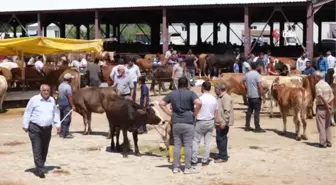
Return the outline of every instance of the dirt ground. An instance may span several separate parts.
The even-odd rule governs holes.
[[[211,162],[207,167],[198,166],[199,173],[187,175],[182,174],[173,174],[170,169],[171,165],[167,162],[166,153],[159,150],[160,136],[154,129],[147,134],[139,136],[139,144],[142,157],[131,155],[126,159],[118,153],[106,152],[106,147],[110,146],[110,140],[106,140],[108,125],[105,115],[94,114],[92,126],[94,134],[89,136],[82,135],[83,127],[82,119],[77,113],[73,113],[71,129],[74,133],[75,139],[65,140],[58,138],[54,128],[46,165],[49,172],[44,179],[40,179],[31,173],[34,166],[30,141],[28,136],[21,128],[23,109],[13,109],[0,115],[0,185],[30,184],[34,185],[43,184],[53,185],[60,184],[96,184],[131,185],[135,184],[142,185],[164,185],[168,184],[185,185],[320,185],[336,185],[336,147],[323,149],[317,147],[318,135],[315,120],[308,120],[307,141],[297,141],[293,139],[294,125],[291,118],[288,119],[288,136],[282,136],[278,134],[282,129],[282,121],[280,117],[270,119],[265,113],[261,117],[261,126],[268,132],[262,133],[245,132],[242,128],[245,123],[244,112],[247,108],[241,104],[242,98],[234,95],[235,107],[235,125],[229,129],[229,150],[230,160],[224,164],[215,164]],[[160,100],[163,96],[152,96],[151,100]],[[335,131],[333,127],[333,143],[336,143]],[[214,137],[213,144],[213,152],[217,152]],[[200,94],[200,88],[195,88],[196,93]],[[131,141],[131,134],[128,135]]]

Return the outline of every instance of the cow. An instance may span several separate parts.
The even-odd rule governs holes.
[[[113,85],[113,81],[110,76],[110,75],[112,71],[112,69],[117,65],[110,63],[106,64],[108,65],[102,66],[101,65],[102,82],[104,82],[108,84],[108,86],[112,86]]]
[[[305,100],[306,96],[305,89],[301,87],[287,87],[283,84],[278,84],[279,78],[277,78],[274,82],[271,87],[271,92],[273,97],[275,98],[279,105],[281,114],[283,119],[283,134],[286,134],[287,130],[286,123],[287,125],[287,116],[291,110],[292,112],[293,110],[294,114],[293,121],[295,125],[295,128],[296,140],[307,140],[306,130],[307,124],[305,115],[306,113],[306,109],[307,105]],[[303,133],[300,137],[300,126],[301,122],[303,125]]]
[[[136,63],[139,67],[141,71],[141,72],[145,72],[145,73],[149,74],[150,71],[152,71],[153,65],[153,60],[148,59],[138,58],[136,61]]]
[[[137,128],[144,124],[156,125],[160,123],[161,119],[156,115],[151,105],[143,109],[140,105],[130,100],[126,99],[119,99],[115,101],[106,100],[107,107],[105,107],[106,115],[109,122],[111,135],[115,134],[115,128],[119,128],[123,134],[124,141],[122,153],[124,158],[128,157],[127,151],[128,153],[129,143],[127,135],[127,131],[132,131],[133,133],[135,152],[136,155],[140,155],[138,145]],[[111,149],[112,151],[121,146],[115,146],[113,137],[112,135],[111,143]]]
[[[319,82],[319,78],[318,77],[314,75],[309,75],[311,76],[306,76],[304,77],[302,82],[302,86],[306,91],[306,96],[305,100],[307,105],[307,118],[312,119],[314,114],[313,107],[316,94],[315,89],[315,85]]]
[[[155,84],[158,83],[159,85],[159,95],[161,95],[161,90],[162,82],[172,82],[172,78],[173,66],[169,65],[167,66],[159,66],[154,69],[150,74],[150,76],[152,80],[151,88],[153,88],[154,95],[156,95]]]
[[[3,112],[3,106],[4,98],[5,98],[8,87],[7,81],[5,77],[1,75],[0,76],[0,112]]]
[[[107,107],[106,103],[110,101],[115,101],[120,98],[117,94],[116,88],[112,87],[85,87],[87,88],[82,88],[73,94],[73,102],[75,107],[75,111],[79,113],[83,118],[84,128],[83,134],[85,135],[89,135],[92,133],[91,124],[91,118],[92,113],[99,113],[101,114],[105,112],[104,107]],[[109,135],[108,138],[110,137]]]
[[[199,63],[199,77],[200,79],[203,71],[203,75],[206,76],[206,66],[207,68],[206,62],[208,55],[209,54],[201,53],[199,56],[199,61],[198,59]]]
[[[233,66],[236,60],[238,53],[232,50],[228,50],[223,54],[210,54],[207,56],[206,63],[207,67],[208,65],[208,70],[209,74],[208,78],[210,78],[212,72],[217,71],[217,76],[219,77],[222,71],[223,68],[225,72],[233,72]],[[240,66],[241,66],[242,57],[239,58]]]
[[[70,85],[72,89],[72,92],[76,92],[80,87],[80,75],[78,70],[77,69],[65,68],[58,68],[60,69],[50,71],[45,77],[44,79],[44,83],[49,85],[51,87],[51,91],[50,93],[52,97],[55,94],[56,90],[60,83],[62,83],[64,74],[69,73],[75,77],[72,80]]]

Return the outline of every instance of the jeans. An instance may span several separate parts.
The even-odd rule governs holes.
[[[100,80],[96,80],[90,79],[90,87],[99,87],[101,83]]]
[[[73,113],[71,113],[66,117],[65,117],[71,110],[71,106],[69,105],[59,105],[60,113],[60,119],[64,121],[61,123],[61,127],[60,136],[62,137],[66,137],[69,133],[69,129],[71,121],[71,114]]]
[[[229,126],[227,126],[223,129],[221,129],[218,125],[216,128],[216,142],[219,153],[218,154],[218,159],[228,160],[229,156],[228,157],[227,146],[228,140],[227,135],[229,131]]]
[[[52,126],[45,127],[41,127],[34,123],[30,122],[29,125],[28,131],[30,140],[31,140],[33,153],[34,161],[35,165],[38,170],[42,170],[44,167],[46,160],[48,152],[49,144],[50,143]]]
[[[187,67],[187,72],[189,72],[191,76],[191,78],[194,78],[195,76],[195,67]]]
[[[248,109],[246,117],[246,127],[250,127],[250,122],[253,111],[254,113],[254,120],[255,128],[258,129],[260,128],[260,121],[259,116],[260,118],[261,102],[261,98],[248,98]]]
[[[198,153],[199,145],[201,141],[201,140],[204,136],[204,148],[205,148],[203,156],[202,163],[206,163],[209,159],[211,150],[211,146],[212,134],[214,126],[214,120],[209,120],[205,121],[197,121],[195,126],[193,143],[192,154],[192,161],[193,163],[197,163],[198,159],[197,157]]]
[[[180,164],[180,154],[182,145],[184,146],[185,150],[185,166],[186,170],[191,168],[192,148],[193,142],[194,128],[194,124],[186,123],[174,123],[173,127],[174,147],[174,157],[173,168],[179,168]]]

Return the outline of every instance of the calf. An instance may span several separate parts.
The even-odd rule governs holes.
[[[112,135],[111,144],[111,150],[115,152],[115,146],[113,136],[116,130],[118,132],[116,129],[118,128],[122,130],[124,141],[123,149],[122,154],[123,152],[123,157],[127,157],[127,151],[129,147],[129,143],[127,135],[127,131],[132,131],[133,133],[135,152],[136,155],[140,155],[139,148],[138,150],[138,145],[137,128],[142,125],[147,123],[152,125],[156,125],[160,123],[161,119],[156,115],[152,107],[150,107],[154,105],[149,106],[144,109],[138,104],[130,100],[124,99],[119,99],[115,101],[105,100],[106,104],[105,108],[107,118],[109,122],[111,135]],[[119,147],[117,142],[117,148]],[[117,137],[118,139],[118,134]]]
[[[152,81],[151,88],[152,89],[153,87],[154,95],[156,95],[156,92],[155,87],[156,81],[159,85],[159,95],[161,95],[161,91],[162,82],[172,82],[172,78],[173,66],[159,66],[155,68],[151,74]]]
[[[294,114],[293,121],[296,127],[295,131],[296,135],[296,140],[300,140],[302,139],[307,140],[306,130],[307,124],[305,116],[305,113],[307,105],[305,101],[306,96],[305,89],[301,87],[287,87],[283,84],[279,84],[279,78],[277,78],[273,83],[271,89],[272,96],[275,98],[279,105],[281,114],[283,119],[284,128],[283,129],[283,134],[286,134],[287,130],[286,126],[287,122],[287,116],[289,113],[289,111],[294,111]],[[300,125],[302,121],[303,127],[303,135],[300,136]]]

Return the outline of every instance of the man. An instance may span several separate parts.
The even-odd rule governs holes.
[[[309,75],[307,76],[312,75],[315,73],[315,69],[311,66],[311,63],[308,59],[306,62],[306,67],[304,71],[303,72],[304,75]]]
[[[134,89],[134,83],[133,83],[131,78],[126,74],[125,69],[127,67],[123,66],[119,66],[118,69],[117,74],[119,75],[116,75],[113,81],[114,81],[113,87],[117,87],[118,93],[125,98],[130,99],[133,97]]]
[[[219,152],[216,161],[215,159],[215,163],[220,163],[227,162],[229,157],[228,155],[227,148],[227,141],[228,143],[227,135],[229,131],[229,126],[232,126],[234,122],[234,116],[233,103],[232,99],[230,95],[226,93],[225,87],[223,83],[217,83],[215,87],[215,92],[217,96],[218,110],[218,120],[215,125],[216,127],[216,139],[217,147]]]
[[[264,92],[261,81],[261,76],[256,70],[258,65],[256,63],[252,63],[251,66],[252,70],[245,74],[243,81],[244,81],[245,86],[247,89],[248,105],[248,109],[246,117],[246,122],[245,129],[246,131],[250,131],[252,130],[250,126],[250,121],[252,113],[254,112],[254,116],[255,132],[266,132],[260,126],[260,119],[259,119],[261,107],[261,98],[264,93]]]
[[[98,66],[99,62],[99,59],[97,58],[95,58],[93,63],[91,63],[89,69],[88,67],[89,77],[90,86],[93,87],[99,87],[101,83],[100,77],[101,75],[101,69],[99,65]]]
[[[42,57],[41,55],[37,57],[37,60],[34,65],[35,69],[39,72],[43,74],[42,71],[42,70],[44,66],[43,59],[43,55]]]
[[[251,67],[248,61],[248,59],[249,58],[245,57],[245,62],[244,60],[242,68],[243,74],[245,74],[252,69],[251,68]]]
[[[334,56],[332,56],[330,51],[329,51],[325,54],[327,54],[327,58],[328,68],[326,76],[326,78],[325,78],[327,83],[331,86],[333,82],[333,77],[335,65],[335,62],[336,60]]]
[[[302,56],[301,57],[297,59],[296,65],[296,69],[300,71],[302,74],[305,69],[306,67],[306,62],[308,61],[306,52],[303,52]]]
[[[184,173],[188,174],[196,172],[191,168],[192,148],[194,129],[194,117],[197,117],[198,113],[200,109],[201,103],[196,94],[188,89],[188,81],[186,77],[181,77],[178,81],[178,89],[168,94],[164,99],[160,101],[160,108],[168,115],[172,117],[173,130],[174,144],[174,154],[173,173],[180,173],[180,152],[182,144],[185,148],[185,169]],[[167,104],[171,104],[173,113],[168,109]]]
[[[270,60],[270,61],[267,65],[266,69],[267,71],[267,75],[278,75],[278,73],[276,71],[274,63],[274,60]]]
[[[234,73],[239,73],[240,71],[239,72],[239,67],[238,60],[236,60],[233,66]]]
[[[88,85],[87,76],[86,77],[87,72],[88,64],[87,58],[88,60],[88,56],[87,54],[83,54],[82,56],[82,60],[80,61],[79,68],[80,75],[81,87],[86,87],[84,86]]]
[[[316,75],[320,77],[320,81],[315,85],[316,97],[316,118],[317,126],[319,133],[320,147],[322,148],[331,147],[332,145],[331,124],[331,111],[334,98],[332,90],[328,83],[326,82],[322,79],[322,75],[320,72],[316,72]]]
[[[51,137],[52,123],[54,122],[58,132],[59,132],[60,122],[59,117],[56,113],[56,109],[57,109],[55,101],[50,95],[50,86],[43,84],[40,88],[40,94],[33,96],[29,101],[25,110],[23,118],[23,130],[29,133],[29,137],[31,141],[35,166],[36,168],[36,175],[41,178],[45,178],[45,173],[44,169]]]
[[[208,165],[210,161],[209,158],[211,150],[211,146],[212,134],[214,126],[214,118],[219,116],[218,115],[218,111],[217,102],[216,98],[212,95],[210,93],[211,88],[211,84],[209,81],[205,81],[202,85],[202,89],[201,90],[203,94],[199,97],[200,100],[202,105],[196,119],[196,123],[194,133],[193,145],[192,154],[192,164],[197,164],[198,160],[198,149],[202,138],[204,138],[204,153],[202,161],[202,165],[204,166]]]
[[[172,56],[173,48],[171,45],[169,48],[170,49],[166,51],[165,56],[165,60],[166,58],[169,62],[170,57]]]
[[[112,80],[114,80],[116,76],[120,75],[119,74],[118,71],[119,67],[124,67],[125,72],[126,74],[128,73],[128,69],[126,68],[124,63],[121,63],[116,66],[114,66],[110,74],[111,81]],[[126,61],[128,61],[131,59],[127,58]]]
[[[327,73],[328,67],[328,61],[326,57],[324,57],[323,53],[320,53],[320,56],[317,62],[317,70],[318,70],[322,73],[323,77],[324,79],[326,74]]]
[[[256,59],[255,61],[258,65],[258,69],[257,69],[260,74],[264,74],[265,66],[264,60],[264,56],[263,52],[260,52],[259,55],[259,57],[254,58]]]
[[[75,107],[73,101],[72,93],[72,89],[70,85],[72,80],[75,77],[70,74],[71,73],[65,73],[63,77],[63,82],[59,85],[58,90],[59,94],[59,98],[58,102],[60,111],[60,119],[64,121],[62,123],[61,125],[60,138],[73,138],[72,134],[69,131],[69,129],[71,121],[71,111],[75,111]]]
[[[128,70],[128,75],[131,80],[133,84],[133,89],[134,87],[133,91],[132,100],[135,101],[136,99],[136,91],[137,83],[138,79],[141,75],[139,67],[135,64],[134,65],[135,60],[134,58],[130,60],[129,60],[127,68]]]
[[[186,67],[186,71],[190,73],[192,79],[193,78],[195,77],[195,71],[199,70],[198,69],[197,61],[198,61],[197,57],[193,54],[191,49],[189,49],[186,56],[185,57]]]
[[[174,85],[175,86],[174,89],[177,89],[177,85],[179,78],[181,78],[182,77],[184,73],[183,72],[184,70],[182,65],[182,61],[179,61],[178,63],[173,66],[172,77]]]

